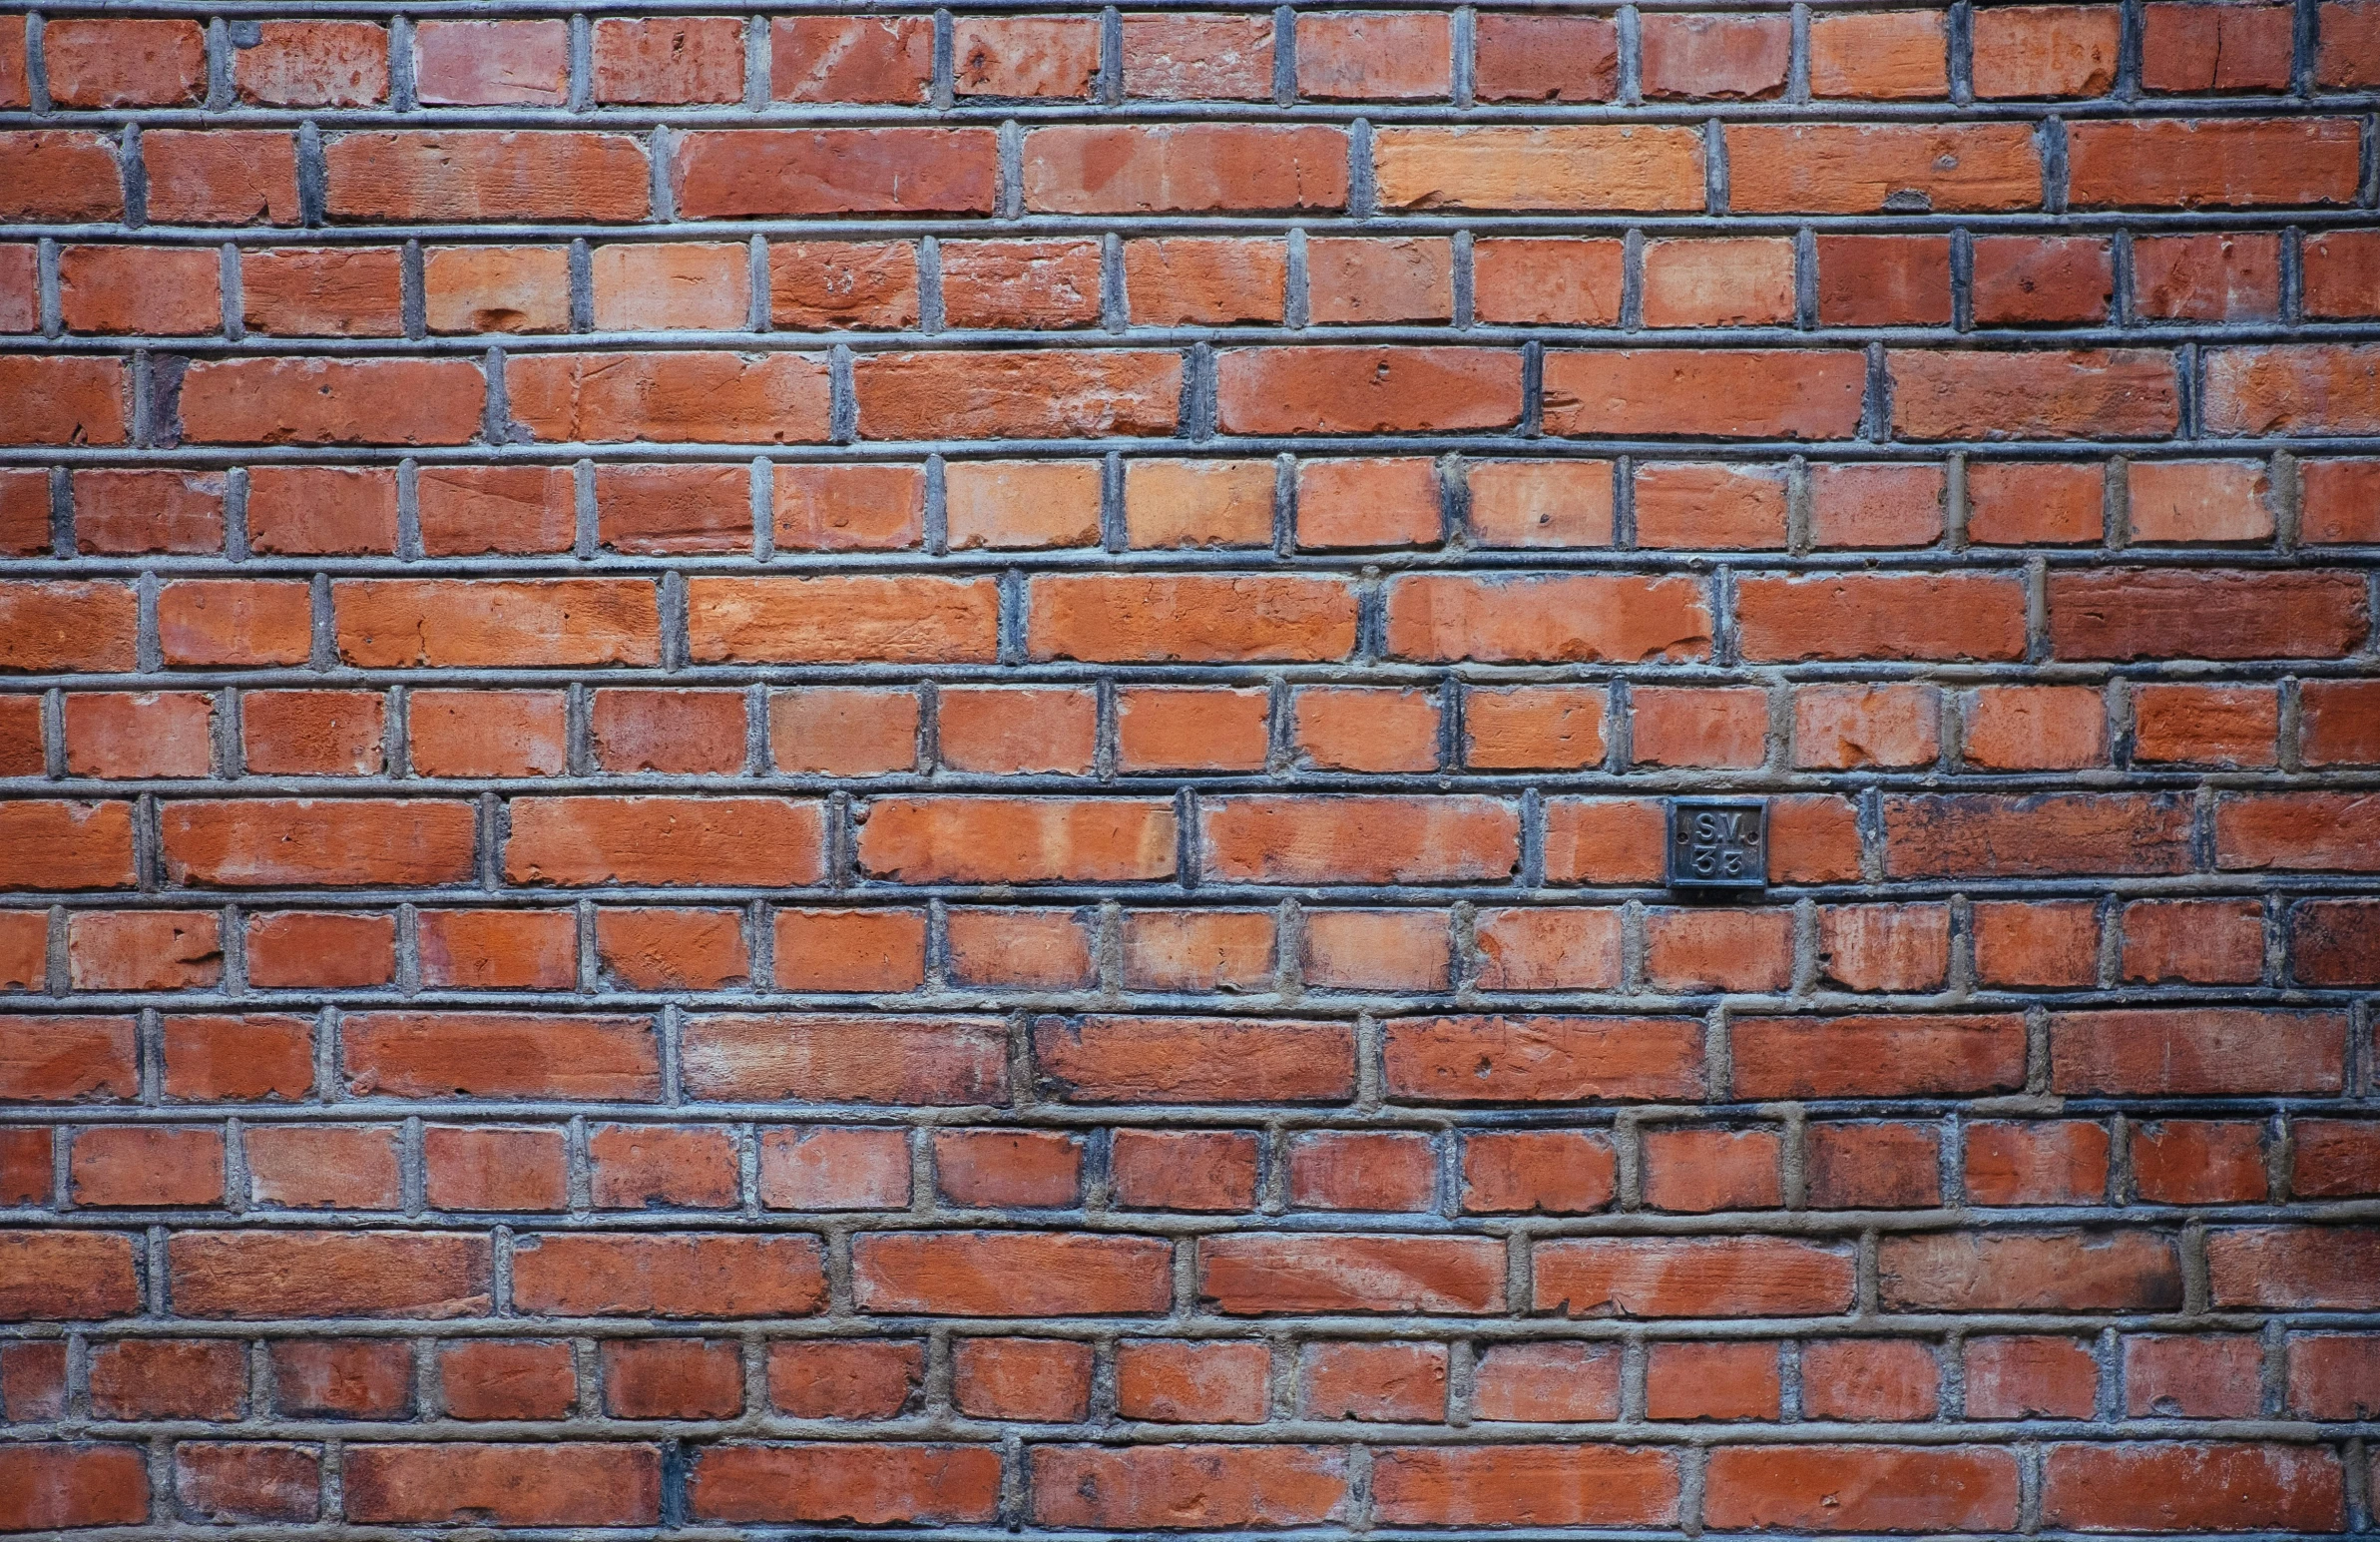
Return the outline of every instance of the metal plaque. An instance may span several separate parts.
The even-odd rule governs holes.
[[[1671,798],[1668,803],[1666,876],[1671,889],[1717,893],[1761,892],[1767,881],[1766,799],[1754,798]]]

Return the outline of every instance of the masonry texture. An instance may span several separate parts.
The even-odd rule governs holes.
[[[0,1529],[184,1536],[1062,1534],[2372,1533],[2380,1387],[2380,2],[946,10],[583,13],[545,4],[139,3],[0,21]],[[1663,887],[1666,796],[1765,794],[1773,833],[1766,895],[1694,904]]]

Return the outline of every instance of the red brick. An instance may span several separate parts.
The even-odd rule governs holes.
[[[2321,870],[2358,871],[2372,865],[2374,820],[2380,819],[2380,803],[2354,794],[2301,793],[2233,796],[2219,801],[2216,810],[2216,865],[2226,869],[2300,867]]]
[[[764,1206],[774,1209],[819,1210],[904,1209],[910,1200],[911,1164],[905,1132],[891,1129],[841,1129],[822,1127],[796,1127],[762,1132],[758,1197]]]
[[[1657,990],[1685,993],[1714,991],[1781,992],[1792,983],[1794,917],[1789,909],[1656,909],[1645,914],[1644,944],[1646,980]]]
[[[1968,1339],[1965,1352],[1965,1404],[1968,1417],[1988,1419],[2089,1418],[2096,1408],[2099,1367],[2088,1345],[2076,1339],[2050,1336],[1991,1336]]]
[[[2367,346],[2283,346],[2225,349],[2211,354],[2207,361],[2206,421],[2210,433],[2364,433],[2380,422],[2380,351]]]
[[[2288,936],[2292,971],[2296,978],[2308,984],[2359,984],[2380,971],[2380,905],[2353,900],[2303,902],[2295,911]]]
[[[1714,1419],[1776,1419],[1782,1394],[1777,1343],[1723,1340],[1708,1342],[1657,1342],[1648,1346],[1646,1417],[1657,1420]]]
[[[1332,661],[1347,656],[1355,646],[1357,603],[1351,587],[1341,579],[1302,576],[1119,575],[1052,575],[1029,580],[1026,652],[1035,660],[1074,659],[1096,662],[1248,662],[1264,660]]]
[[[2262,976],[2265,947],[2261,906],[2251,900],[2133,901],[2123,909],[2122,977],[2129,983],[2257,983]]]
[[[1312,100],[1423,100],[1446,97],[1452,88],[1452,19],[1435,13],[1342,12],[1301,13],[1295,22],[1298,94]]]
[[[1855,354],[1839,350],[1662,349],[1646,350],[1549,351],[1545,359],[1545,431],[1561,435],[1635,437],[1683,434],[1723,438],[1837,439],[1850,437],[1859,423],[1866,377],[1864,362]]]
[[[113,358],[69,356],[15,356],[0,359],[0,400],[8,401],[10,412],[0,419],[0,445],[120,444],[126,441],[130,424],[125,361]]]
[[[1435,1152],[1429,1138],[1415,1132],[1317,1132],[1292,1137],[1288,1145],[1290,1205],[1295,1209],[1380,1212],[1413,1212],[1428,1209],[1434,1188]]]
[[[559,692],[520,692],[419,690],[408,694],[408,753],[414,771],[427,776],[526,776],[558,774],[565,767],[566,698]]]
[[[245,1151],[254,1199],[263,1206],[288,1209],[329,1208],[363,1210],[395,1210],[402,1202],[397,1129],[392,1126],[345,1127],[313,1125],[252,1126],[245,1135]]]
[[[143,1126],[81,1127],[72,1144],[68,1189],[76,1204],[96,1207],[133,1206],[152,1208],[219,1205],[225,1200],[224,1141],[221,1133],[207,1128]]]
[[[1914,205],[1937,213],[2014,211],[2037,207],[2043,197],[2038,152],[2027,126],[2012,124],[1965,124],[1953,128],[1908,124],[1730,125],[1726,131],[1730,209],[1737,213],[1867,214]]]
[[[176,1450],[176,1494],[182,1506],[197,1517],[212,1521],[304,1521],[314,1519],[319,1507],[321,1453],[311,1447],[289,1444],[239,1444],[185,1441]]]
[[[56,105],[71,108],[192,106],[206,94],[205,31],[196,21],[61,18],[44,28],[42,46],[51,98]]]
[[[853,1240],[853,1294],[860,1310],[880,1313],[1004,1316],[1143,1314],[1165,1310],[1171,1297],[1170,1246],[1156,1239],[1064,1233],[876,1233]]]
[[[707,797],[656,796],[516,798],[511,805],[512,828],[505,850],[506,873],[513,881],[528,884],[584,885],[605,883],[803,884],[815,881],[821,872],[822,813],[818,803],[758,796]]]
[[[1257,1149],[1254,1135],[1217,1131],[1149,1131],[1125,1129],[1114,1132],[1109,1165],[1117,1203],[1125,1208],[1200,1212],[1244,1211],[1253,1207],[1256,1192]]]
[[[231,78],[240,100],[271,106],[369,106],[386,101],[389,87],[388,31],[372,22],[266,22],[257,25],[252,43],[235,43]]]
[[[773,18],[770,23],[771,93],[775,101],[921,104],[930,94],[933,71],[933,28],[929,16],[798,16]]]
[[[521,1240],[514,1252],[514,1296],[522,1310],[572,1316],[601,1315],[680,1317],[771,1317],[808,1314],[824,1306],[826,1291],[821,1245],[813,1236],[648,1235],[552,1235]]]
[[[1445,1416],[1448,1389],[1445,1345],[1353,1342],[1307,1344],[1300,1359],[1300,1413],[1307,1418],[1383,1423],[1441,1422]]]
[[[683,1062],[687,1090],[698,1098],[960,1105],[1000,1100],[1005,1082],[1005,1037],[993,1020],[977,1018],[885,1018],[787,1015],[700,1017],[687,1024]]]
[[[2016,1453],[1993,1447],[1795,1446],[1727,1446],[1713,1450],[1707,1470],[1704,1506],[1708,1524],[1719,1529],[1769,1529],[1959,1531],[2013,1527],[2020,1497]]]
[[[1971,794],[1887,798],[1884,810],[1887,872],[1897,876],[1959,874],[2013,876],[2087,872],[2171,873],[2188,868],[2188,809],[2182,801],[2165,794],[2049,793],[2017,797]]]
[[[0,806],[0,884],[27,890],[54,889],[63,890],[131,887],[133,880],[131,804],[111,801],[77,803],[45,800],[18,800]]]
[[[561,1130],[429,1125],[422,1136],[428,1204],[443,1211],[560,1211],[568,1206],[565,1140]]]
[[[2375,275],[2380,275],[2380,232],[2339,232],[2310,236],[2302,245],[2303,306],[2307,314],[2324,317],[2358,317],[2380,313],[2380,302],[2373,299]]]
[[[2134,1187],[2142,1201],[2165,1204],[2258,1203],[2265,1199],[2268,1187],[2261,1129],[2255,1124],[2192,1120],[2170,1120],[2134,1126],[2132,1156]]]
[[[1809,578],[1746,578],[1738,592],[1740,642],[1746,657],[1759,660],[1838,659],[2016,660],[2025,650],[2025,602],[2022,586],[2008,577],[1976,574],[1854,574]]]
[[[2037,1232],[1988,1234],[1920,1234],[1887,1238],[1880,1244],[1878,1259],[1881,1295],[1887,1310],[1998,1311],[2031,1310],[2174,1310],[2181,1304],[2182,1290],[2178,1261],[2170,1238],[2138,1232]]]
[[[2024,1085],[2024,1022],[2016,1015],[1978,1014],[1955,1016],[1869,1016],[1826,1018],[1737,1018],[1732,1025],[1735,1093],[1749,1098],[1942,1095],[2013,1091]]]
[[[1474,314],[1479,321],[1595,325],[1610,325],[1620,318],[1625,260],[1624,244],[1616,240],[1557,238],[1495,238],[1474,245]]]
[[[998,594],[991,581],[861,576],[834,576],[803,579],[697,577],[688,584],[689,634],[696,661],[761,660],[770,662],[927,661],[943,663],[989,662],[997,656]],[[640,585],[637,598],[642,602],[651,591]]]
[[[383,1418],[403,1415],[413,1403],[413,1350],[403,1339],[277,1339],[270,1347],[275,1410],[285,1415],[306,1418],[336,1417]]]
[[[1821,1123],[1808,1126],[1805,1136],[1805,1177],[1808,1205],[1820,1210],[1925,1208],[1940,1204],[1939,1143],[1933,1130],[1923,1125],[1892,1123]]]
[[[1118,770],[1133,771],[1174,770],[1242,771],[1262,768],[1268,756],[1267,721],[1269,706],[1268,693],[1258,690],[1145,687],[1124,689],[1117,694]]]
[[[213,697],[200,692],[162,692],[143,694],[77,692],[64,698],[64,745],[67,770],[74,774],[101,777],[206,776],[212,760]],[[39,726],[35,726],[32,762],[26,772],[39,773]]]
[[[131,1239],[124,1236],[86,1231],[41,1231],[20,1228],[0,1236],[0,1263],[7,1264],[6,1276],[0,1276],[0,1320],[15,1322],[40,1319],[86,1320],[131,1315],[140,1310],[140,1290],[135,1279]]]
[[[1184,124],[1153,126],[1096,125],[1041,128],[1026,135],[1022,188],[1028,212],[1063,214],[1284,214],[1342,209],[1348,194],[1347,143],[1343,130],[1317,125]],[[983,210],[989,207],[989,136],[987,132]]]
[[[1783,477],[1765,470],[1710,463],[1655,463],[1637,468],[1634,488],[1638,543],[1648,547],[1699,547],[1729,549],[1781,549],[1787,542],[1787,491]]]
[[[1124,17],[1122,66],[1125,95],[1138,99],[1269,101],[1274,93],[1274,25],[1270,15],[1196,14],[1137,14]]]
[[[1349,1487],[1344,1454],[1326,1447],[1272,1445],[1192,1445],[1108,1447],[1055,1445],[1037,1446],[1030,1456],[1036,1519],[1060,1527],[1137,1527],[1159,1525],[1221,1529],[1309,1524],[1340,1519],[1346,1514]]]
[[[2241,207],[2347,203],[2353,199],[2358,166],[2357,138],[2353,121],[2328,117],[2287,120],[2226,118],[2202,120],[2113,120],[2076,123],[2069,135],[2070,197],[2076,209]]]
[[[936,1131],[932,1145],[939,1193],[954,1205],[979,1208],[1060,1208],[1072,1206],[1080,1195],[1084,1143],[1080,1138],[1047,1131]]]
[[[1978,325],[2106,322],[2114,292],[2111,247],[2107,242],[2080,238],[1985,237],[1974,243],[1974,314]]]
[[[603,18],[592,27],[592,88],[597,102],[674,104],[736,103],[742,100],[744,77],[744,25],[738,17],[697,17],[693,18]]]
[[[1848,1309],[1853,1294],[1853,1261],[1847,1252],[1809,1243],[1758,1237],[1732,1238],[1592,1238],[1541,1242],[1535,1249],[1534,1309],[1574,1317],[1725,1317],[1834,1313]]]
[[[923,796],[879,799],[866,807],[856,843],[859,866],[873,876],[906,883],[1057,881],[1113,882],[1168,877],[1176,870],[1176,826],[1171,804],[1151,799],[1091,799]]]
[[[1683,1214],[1775,1208],[1782,1204],[1779,1136],[1771,1130],[1654,1129],[1642,1135],[1643,1201],[1652,1209]]]
[[[1703,1091],[1702,1045],[1698,1030],[1682,1019],[1489,1016],[1402,1020],[1389,1025],[1384,1051],[1388,1088],[1399,1097],[1430,1103],[1573,1102],[1587,1099],[1662,1100],[1699,1099]]]
[[[1216,359],[1220,427],[1226,432],[1256,434],[1358,434],[1506,428],[1518,423],[1522,408],[1520,355],[1509,350],[1466,347],[1256,347],[1224,350]]]
[[[1559,1131],[1514,1131],[1472,1134],[1464,1138],[1461,1149],[1461,1208],[1470,1213],[1586,1214],[1602,1209],[1612,1201],[1617,1188],[1617,1158],[1610,1141],[1599,1134]]]
[[[2191,1443],[2052,1444],[2045,1453],[2042,1505],[2046,1524],[2077,1529],[2134,1531],[2284,1529],[2314,1531],[2339,1529],[2344,1523],[2343,1477],[2335,1454],[2323,1447],[2219,1442]]]
[[[1310,688],[1298,691],[1293,698],[1296,750],[1302,763],[1312,769],[1388,772],[1432,771],[1439,764],[1439,701],[1434,693],[1376,688]]]
[[[563,106],[568,90],[568,26],[558,21],[431,21],[416,28],[414,66],[419,100],[430,105],[496,105]]]
[[[1101,243],[1079,240],[949,242],[940,248],[946,324],[957,327],[996,328],[1062,328],[1095,324],[1101,315]]]
[[[841,214],[991,214],[997,155],[995,131],[975,128],[934,129],[901,127],[797,130],[713,130],[692,132],[677,142],[672,172],[680,214],[690,218],[754,218]]]
[[[2171,354],[2149,348],[2040,353],[1901,351],[1890,355],[1894,432],[1899,436],[1920,440],[1969,438],[2028,439],[2166,437],[2178,427],[2178,397]]]
[[[2106,5],[2043,4],[1990,7],[1976,14],[1972,24],[1972,82],[1976,96],[1985,100],[2033,97],[2093,97],[2106,94],[2115,82],[2121,45],[2120,11]]]
[[[2367,1335],[2346,1333],[2292,1334],[2287,1344],[2287,1407],[2320,1419],[2368,1418],[2380,1401],[2380,1345]]]
[[[209,1231],[179,1233],[168,1240],[167,1261],[177,1314],[206,1318],[268,1318],[288,1315],[438,1318],[482,1315],[490,1308],[490,1246],[486,1239],[453,1233]]]
[[[396,916],[360,916],[334,911],[270,911],[247,920],[247,984],[252,985],[385,985],[395,974]]]
[[[2279,313],[2280,242],[2272,235],[2207,235],[2140,239],[2134,243],[2135,310],[2147,317],[2212,321],[2270,320]],[[2320,287],[2323,257],[2309,254],[2310,289]],[[2307,309],[2319,313],[2319,298],[2308,300]]]
[[[1695,99],[1750,100],[1781,95],[1786,85],[1792,48],[1789,20],[1780,16],[1658,14],[1644,17],[1641,30],[1643,92],[1648,99]]]
[[[679,1127],[611,1124],[593,1127],[587,1138],[593,1203],[600,1209],[642,1209],[660,1206],[708,1209],[733,1206],[737,1196],[736,1154],[733,1133],[723,1128],[701,1126]]]
[[[401,1444],[348,1446],[344,1466],[345,1515],[349,1520],[369,1524],[444,1524],[470,1519],[502,1526],[637,1525],[658,1521],[662,1466],[658,1447],[620,1442],[599,1443]]]
[[[997,1511],[1002,1468],[998,1451],[987,1445],[911,1445],[823,1443],[808,1445],[717,1444],[704,1450],[688,1486],[694,1514],[702,1519],[731,1521],[848,1521],[868,1526],[900,1522],[990,1522]]]
[[[112,1525],[141,1525],[149,1519],[151,1500],[145,1449],[135,1444],[40,1443],[16,1441],[0,1451],[0,1523],[16,1530]]]
[[[2062,1095],[2099,1091],[2168,1096],[2262,1092],[2332,1093],[2341,1085],[2346,1035],[2345,1019],[2336,1013],[2207,1007],[2063,1013],[2051,1017],[2051,1086]]]
[[[2104,1202],[2108,1188],[2110,1143],[2105,1127],[2080,1120],[2011,1122],[1984,1120],[1971,1125],[1966,1132],[1965,1178],[1970,1202],[1986,1206],[2094,1205]]]
[[[1097,982],[1098,969],[1092,957],[1097,921],[1085,912],[1061,909],[1034,910],[967,907],[947,911],[949,971],[954,983],[1014,986],[1048,990],[1088,988]]]
[[[1620,1353],[1613,1345],[1547,1341],[1497,1344],[1483,1349],[1474,1364],[1473,1415],[1490,1422],[1602,1422],[1618,1417],[1620,1406]]]
[[[58,256],[58,301],[61,318],[68,331],[100,333],[177,334],[214,334],[223,330],[219,254],[199,249],[92,246],[65,247]]]
[[[355,1095],[435,1096],[459,1093],[492,1096],[651,1100],[658,1086],[657,1054],[650,1020],[632,1017],[532,1017],[501,1014],[390,1011],[349,1015],[342,1024],[348,1092]]]
[[[740,1346],[732,1340],[669,1339],[607,1340],[601,1346],[600,1360],[606,1410],[619,1418],[728,1419],[742,1410],[743,1374]]]
[[[74,520],[78,548],[113,554],[157,551],[184,554],[212,554],[223,550],[226,482],[220,475],[130,471],[96,471],[77,474],[73,480]]]
[[[1211,1424],[1263,1422],[1266,1410],[1269,1351],[1262,1343],[1237,1341],[1185,1342],[1153,1339],[1123,1341],[1116,1349],[1117,1411],[1124,1417],[1166,1422]]]
[[[178,1100],[205,1101],[220,1099],[251,1101],[300,1098],[312,1088],[313,1061],[310,1023],[299,1017],[258,1014],[247,1016],[168,1016],[164,1021],[164,1082],[166,1094]]]
[[[2152,92],[2286,91],[2290,81],[2294,43],[2292,10],[2281,5],[2239,5],[2212,7],[2178,3],[2158,3],[2143,9],[2141,76],[2142,88]]]
[[[575,1397],[570,1345],[556,1342],[481,1340],[445,1345],[437,1356],[447,1414],[464,1419],[556,1418],[568,1414]],[[621,1345],[606,1344],[607,1351]]]
[[[1474,1314],[1504,1309],[1505,1280],[1502,1245],[1485,1238],[1330,1235],[1290,1236],[1239,1235],[1206,1238],[1199,1243],[1199,1295],[1217,1310],[1230,1315],[1359,1311]]]
[[[791,1340],[770,1343],[766,1368],[769,1402],[777,1411],[798,1417],[860,1419],[889,1417],[901,1411],[913,1396],[924,1371],[924,1344],[917,1342],[870,1340]]]
[[[854,367],[861,436],[879,440],[967,438],[1071,438],[1113,434],[1163,436],[1176,432],[1181,401],[1182,357],[1173,352],[1119,349],[924,352],[864,355]]]
[[[2276,1226],[2217,1232],[2209,1236],[2208,1253],[2211,1298],[2217,1306],[2250,1305],[2290,1309],[2321,1308],[2369,1310],[2380,1293],[2373,1285],[2375,1261],[2380,1261],[2380,1229],[2342,1227]]]
[[[106,221],[120,218],[125,208],[114,146],[98,134],[60,130],[0,133],[0,169],[6,170],[9,193],[0,202],[0,211],[17,220]]]
[[[535,333],[567,330],[569,319],[568,257],[565,250],[548,247],[431,248],[424,256],[425,322],[431,333],[510,332]],[[526,474],[540,468],[505,468]]]
[[[969,1336],[954,1341],[952,1400],[961,1412],[979,1417],[1056,1422],[1079,1420],[1088,1409],[1092,1378],[1093,1345],[1075,1340],[979,1337]]]
[[[953,73],[955,95],[1019,99],[1034,98],[1081,99],[1090,95],[1100,63],[1100,29],[1093,17],[1024,16],[992,17],[963,16],[953,26]]]
[[[1102,470],[1097,461],[1016,462],[959,462],[948,465],[945,478],[946,541],[951,550],[1096,546],[1100,535]]]
[[[1950,282],[1950,244],[1945,237],[1820,236],[1816,242],[1819,320],[1828,325],[1948,324],[1953,316]]]

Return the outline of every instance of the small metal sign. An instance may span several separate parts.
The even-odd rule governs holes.
[[[1671,889],[1720,893],[1764,891],[1767,879],[1766,799],[1756,798],[1671,798],[1668,803],[1667,882]]]

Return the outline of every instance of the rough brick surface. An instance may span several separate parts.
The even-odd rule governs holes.
[[[82,4],[0,17],[0,1532],[128,1537],[1025,1537],[2374,1536],[2380,1344],[2380,0],[1718,0],[753,7]],[[1765,795],[1767,892],[1719,899],[1665,888],[1666,797]]]

